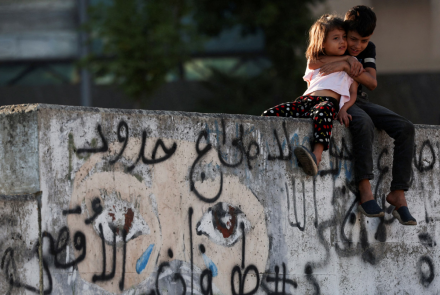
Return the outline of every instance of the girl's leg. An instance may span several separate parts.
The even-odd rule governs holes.
[[[332,121],[336,118],[337,111],[334,105],[331,101],[323,101],[313,107],[307,115],[313,119],[314,129],[314,145],[313,152],[317,159],[318,165],[321,160],[322,152],[329,149],[330,138],[333,125]]]
[[[314,176],[318,173],[318,166],[321,160],[322,151],[325,149],[326,143],[328,146],[328,141],[322,140],[320,142],[320,137],[316,138],[316,131],[315,134],[315,139],[313,145],[313,152],[310,152],[307,148],[303,146],[299,146],[294,149],[294,153],[297,159],[299,164],[307,175]],[[323,102],[329,102],[325,98],[312,96],[306,96],[304,103],[304,109],[307,110],[304,115],[304,117],[313,117],[315,112],[314,111],[319,104]],[[316,125],[315,121],[313,125]]]
[[[308,115],[313,118],[314,130],[314,144],[320,144],[324,146],[324,150],[328,150],[331,136],[331,132],[333,125],[332,121],[336,118],[337,112],[332,102],[326,101],[318,104],[313,107],[311,111]]]
[[[260,116],[269,116],[290,117],[297,117],[295,118],[305,117],[306,112],[310,109],[307,108],[307,102],[306,97],[299,97],[293,102],[289,102],[278,105],[267,110],[263,112],[264,113]]]

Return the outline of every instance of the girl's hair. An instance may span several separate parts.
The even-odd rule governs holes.
[[[323,48],[324,43],[327,35],[331,30],[338,29],[345,30],[345,26],[344,21],[340,18],[334,15],[328,14],[324,14],[313,24],[309,31],[309,44],[306,53],[306,58],[309,60],[317,60],[320,55],[325,55]]]

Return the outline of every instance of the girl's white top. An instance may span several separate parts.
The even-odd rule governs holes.
[[[303,78],[304,80],[310,82],[308,89],[304,92],[303,96],[307,95],[315,91],[322,90],[331,90],[341,95],[339,103],[339,108],[342,108],[343,105],[350,100],[350,96],[349,89],[353,81],[353,80],[347,73],[343,71],[334,73],[324,76],[319,75],[319,69],[313,70],[306,68],[305,76],[304,74]]]

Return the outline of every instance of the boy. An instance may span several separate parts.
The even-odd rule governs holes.
[[[409,213],[405,197],[405,193],[409,188],[412,170],[412,160],[414,144],[414,126],[410,121],[383,107],[369,102],[367,94],[362,91],[362,85],[373,91],[377,86],[376,73],[375,46],[370,40],[376,25],[376,15],[369,7],[361,5],[352,8],[345,14],[345,20],[347,27],[347,38],[348,48],[345,56],[339,57],[324,57],[317,61],[309,64],[310,69],[321,68],[320,72],[324,75],[339,71],[345,71],[352,76],[355,81],[359,82],[358,93],[356,103],[348,111],[351,121],[349,126],[353,141],[353,151],[355,163],[355,176],[360,194],[360,204],[358,208],[362,213],[369,217],[381,217],[385,215],[374,199],[369,180],[374,178],[373,169],[372,147],[374,136],[374,127],[384,130],[394,139],[394,148],[391,191],[386,198],[387,202],[396,207],[392,214],[404,225],[416,225],[417,221]]]

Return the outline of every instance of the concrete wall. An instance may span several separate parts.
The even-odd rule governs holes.
[[[36,294],[44,281],[44,294],[438,294],[440,283],[437,273],[440,266],[438,245],[439,197],[439,165],[440,133],[438,126],[417,126],[412,186],[407,195],[409,206],[420,225],[413,227],[402,227],[389,213],[383,218],[365,218],[357,212],[349,131],[339,125],[334,128],[331,151],[325,153],[318,177],[308,177],[301,171],[291,151],[298,144],[307,144],[313,134],[309,120],[168,112],[136,111],[39,105],[18,107],[4,107],[0,110],[1,130],[8,128],[17,132],[33,125],[27,135],[38,139],[28,141],[10,132],[0,132],[1,172],[2,170],[0,216],[2,231],[0,238],[0,293],[5,294]],[[393,144],[384,132],[377,132],[374,154],[376,179],[372,182],[377,201],[389,212],[385,197],[390,187]],[[19,161],[26,149],[38,152],[38,163]],[[38,243],[40,226],[42,243]],[[14,185],[8,180],[15,177]]]

